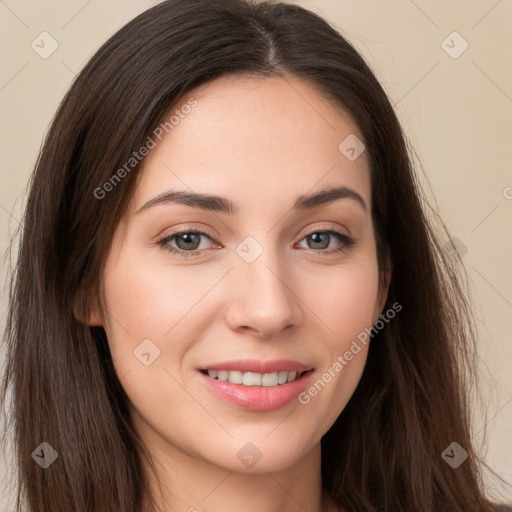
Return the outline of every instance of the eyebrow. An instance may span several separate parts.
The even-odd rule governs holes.
[[[135,214],[138,214],[155,206],[176,203],[204,210],[225,213],[229,215],[236,215],[239,211],[239,206],[228,199],[220,196],[182,191],[172,190],[163,193],[145,203]],[[296,200],[292,208],[295,211],[299,211],[310,210],[321,205],[327,204],[340,199],[350,199],[354,200],[362,207],[364,211],[367,211],[367,206],[364,200],[360,194],[354,190],[345,186],[330,188],[307,195],[300,195]]]

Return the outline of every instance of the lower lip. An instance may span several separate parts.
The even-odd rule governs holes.
[[[236,384],[211,378],[207,375],[199,371],[200,377],[211,391],[229,403],[243,409],[255,411],[268,411],[278,409],[292,402],[307,387],[312,375],[313,369],[301,375],[301,377],[289,383],[273,386],[266,387],[262,386],[245,386],[240,384]]]

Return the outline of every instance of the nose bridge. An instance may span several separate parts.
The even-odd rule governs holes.
[[[266,337],[276,333],[288,325],[299,322],[300,316],[300,310],[296,296],[293,292],[293,284],[290,280],[291,273],[287,267],[286,260],[280,257],[278,244],[274,241],[272,236],[268,234],[257,237],[248,236],[235,248],[236,254],[232,278],[236,284],[236,290],[230,298],[228,313],[228,321],[232,329],[244,327],[256,330]]]

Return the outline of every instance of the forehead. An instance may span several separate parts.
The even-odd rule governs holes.
[[[345,185],[356,189],[370,205],[370,181],[366,152],[352,162],[341,152],[339,146],[348,136],[363,140],[363,135],[349,114],[321,96],[313,87],[294,77],[251,77],[227,76],[214,80],[188,92],[164,118],[163,122],[173,119],[159,139],[153,136],[156,145],[145,158],[141,167],[132,209],[136,210],[143,202],[171,188],[175,188],[222,195],[233,198],[237,203],[250,203],[280,201],[286,200],[287,193],[294,198],[301,193],[330,186]],[[195,104],[193,108],[181,108],[188,104]]]

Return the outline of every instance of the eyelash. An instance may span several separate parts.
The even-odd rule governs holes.
[[[207,233],[197,230],[188,229],[186,230],[180,231],[164,236],[157,241],[156,244],[163,249],[173,254],[186,257],[198,255],[203,250],[186,251],[167,245],[170,241],[182,234],[192,234],[203,235],[213,241]],[[319,233],[325,233],[336,236],[342,243],[338,248],[328,250],[310,249],[305,249],[310,252],[332,254],[346,251],[356,244],[355,240],[344,233],[335,229],[331,229],[329,230],[315,230],[308,233],[299,241],[301,241],[311,235]]]

